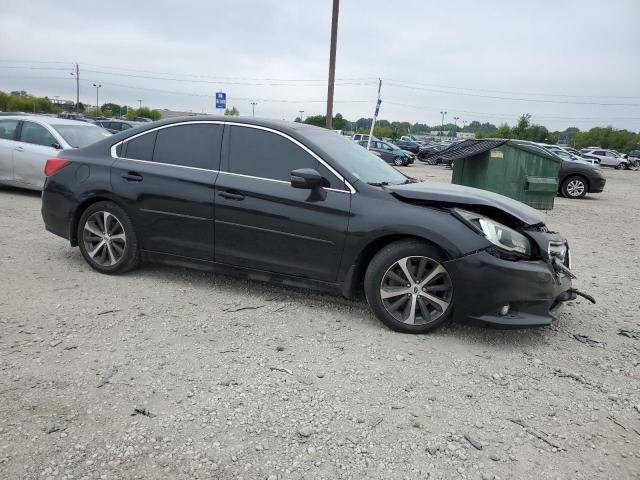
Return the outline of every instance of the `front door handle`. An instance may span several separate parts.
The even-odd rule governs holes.
[[[143,179],[142,175],[139,174],[135,172],[127,172],[129,173],[122,174],[121,177],[125,180],[129,182],[141,182]]]
[[[239,201],[244,200],[245,196],[241,194],[224,191],[220,192],[218,195],[226,199],[235,200]]]
[[[15,148],[15,151],[21,152],[24,151],[24,148],[20,146],[19,146]]]

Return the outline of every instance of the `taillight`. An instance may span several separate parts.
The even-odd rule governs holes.
[[[52,175],[60,170],[66,166],[72,163],[71,161],[66,159],[60,158],[53,158],[47,160],[44,170],[45,175],[48,177]]]

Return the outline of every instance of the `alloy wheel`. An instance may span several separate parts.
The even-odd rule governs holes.
[[[118,218],[111,213],[106,211],[99,211],[92,214],[86,221],[83,230],[83,240],[86,252],[93,262],[101,266],[114,266],[121,260],[124,255],[126,243],[126,236],[123,225]]]
[[[578,197],[582,195],[585,191],[585,187],[584,182],[578,179],[574,179],[569,182],[566,187],[567,192],[570,197]]]
[[[404,257],[394,263],[384,274],[380,287],[380,297],[385,308],[396,320],[407,324],[422,325],[437,321],[449,308],[452,299],[453,289],[450,277],[445,268],[438,262],[430,258],[422,256]]]

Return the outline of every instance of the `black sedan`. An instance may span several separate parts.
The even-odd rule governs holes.
[[[41,209],[46,228],[78,247],[87,263],[100,273],[119,274],[133,269],[143,260],[154,260],[236,274],[255,279],[332,291],[350,297],[362,287],[375,315],[390,328],[406,332],[427,332],[453,317],[492,323],[525,326],[549,324],[563,302],[576,297],[571,285],[570,257],[566,240],[545,228],[543,215],[524,204],[490,192],[448,184],[416,183],[353,142],[324,129],[303,124],[245,118],[200,116],[171,119],[115,135],[84,148],[64,151],[48,162]],[[63,251],[58,262],[66,262]]]
[[[388,163],[390,163],[396,166],[406,166],[415,162],[415,155],[408,151],[403,150],[391,143],[378,140],[372,140],[369,149],[371,152],[375,153]],[[367,149],[368,141],[362,141],[358,143]]]
[[[421,145],[415,142],[407,140],[397,140],[392,143],[399,148],[417,155],[421,152]]]

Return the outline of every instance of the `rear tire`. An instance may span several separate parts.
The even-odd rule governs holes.
[[[451,317],[454,291],[451,278],[442,263],[447,259],[438,249],[428,243],[418,240],[401,240],[388,245],[378,252],[371,261],[365,274],[364,287],[366,298],[376,317],[393,330],[408,333],[426,333],[440,326]]]
[[[588,187],[586,182],[584,178],[580,176],[574,175],[566,178],[563,182],[561,188],[561,192],[564,197],[575,199],[579,199],[584,197],[588,191]]]
[[[77,237],[80,250],[86,262],[96,271],[107,274],[120,274],[131,270],[137,267],[139,263],[139,246],[133,223],[127,213],[115,203],[108,201],[102,201],[90,205],[82,214],[78,223]]]

